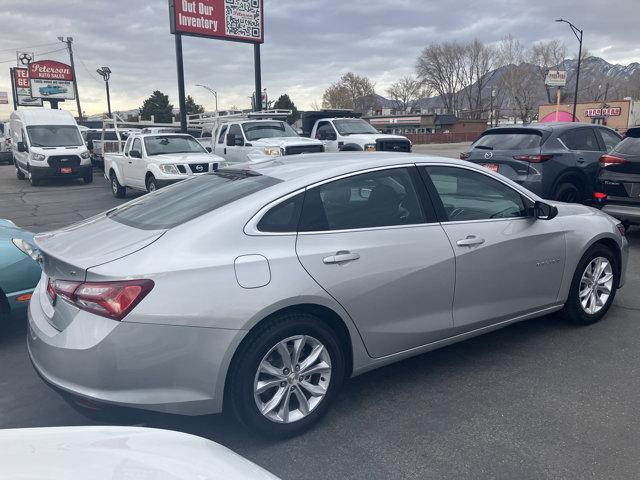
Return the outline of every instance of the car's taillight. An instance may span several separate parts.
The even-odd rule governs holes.
[[[516,160],[518,160],[525,161],[531,163],[541,163],[549,160],[553,158],[553,155],[549,154],[544,154],[546,155],[515,155],[512,157]]]
[[[599,159],[599,163],[601,167],[606,167],[612,165],[617,165],[626,163],[626,160],[623,158],[608,154],[603,154]]]
[[[116,282],[89,282],[85,283],[59,280],[49,280],[47,291],[54,302],[58,296],[62,297],[79,308],[115,320],[121,320],[150,292],[154,285],[153,280],[136,280]]]
[[[465,160],[469,158],[470,157],[470,153],[465,152],[461,152],[459,155],[459,157],[461,160]]]
[[[596,200],[604,200],[608,197],[606,193],[600,192],[595,192],[594,191],[593,196]]]

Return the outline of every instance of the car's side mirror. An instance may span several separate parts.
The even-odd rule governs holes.
[[[206,151],[210,153],[212,152],[212,148],[210,147],[206,147]]]
[[[19,141],[17,144],[17,148],[18,152],[28,152],[28,149],[26,145],[23,141]]]
[[[235,140],[234,145],[237,146],[244,146],[244,140],[242,137],[238,136],[236,136],[234,140]]]
[[[534,205],[534,214],[537,219],[544,220],[550,220],[554,218],[558,215],[558,211],[557,207],[548,204],[540,201],[536,201]]]
[[[141,158],[142,156],[140,151],[136,150],[130,150],[129,155],[130,157],[137,158]]]
[[[228,133],[226,137],[226,145],[229,146],[235,146],[235,134],[231,133]]]

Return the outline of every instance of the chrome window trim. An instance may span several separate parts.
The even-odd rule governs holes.
[[[446,163],[442,162],[426,163],[425,162],[415,164],[419,167],[424,166],[434,166],[456,168],[464,169],[478,173],[492,179],[496,180],[517,193],[531,202],[534,203],[537,201],[528,195],[499,178],[493,174],[488,170],[485,172],[478,168],[475,168],[464,165]],[[451,220],[440,222],[443,225],[465,224],[472,223],[481,223],[520,220],[530,220],[536,217],[527,216],[522,217],[512,217],[489,219],[465,220]]]
[[[368,231],[395,228],[404,228],[439,224],[439,222],[422,223],[418,224],[400,225],[385,226],[362,228],[301,232],[263,232],[258,229],[257,226],[264,215],[272,208],[294,196],[313,188],[345,178],[362,174],[378,171],[399,168],[410,168],[417,167],[415,163],[401,164],[375,167],[339,175],[331,178],[319,181],[274,200],[261,208],[247,223],[244,228],[245,235],[254,236],[278,236],[301,235],[316,234],[339,233],[362,231]]]

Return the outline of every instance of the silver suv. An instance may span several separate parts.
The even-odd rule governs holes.
[[[243,423],[264,434],[285,437],[304,431],[325,412],[345,378],[515,322],[563,309],[568,320],[582,325],[602,319],[624,279],[628,246],[618,222],[605,214],[581,205],[549,204],[508,179],[466,162],[394,153],[313,154],[255,164],[196,177],[140,198],[71,227],[37,236],[35,240],[42,253],[44,273],[30,304],[28,346],[34,366],[47,383],[88,403],[121,405],[191,415],[233,410]]]

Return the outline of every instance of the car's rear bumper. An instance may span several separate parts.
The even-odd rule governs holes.
[[[92,402],[156,411],[189,415],[216,413],[220,411],[230,350],[236,347],[245,332],[233,330],[135,323],[126,321],[118,322],[81,311],[62,332],[51,325],[41,303],[44,292],[38,286],[29,307],[28,316],[29,331],[27,344],[32,363],[39,375],[55,389]]]
[[[34,179],[53,178],[84,178],[92,175],[92,165],[83,165],[71,167],[73,172],[69,173],[61,173],[60,168],[48,166],[44,167],[30,165],[30,171],[31,175]]]
[[[632,206],[628,205],[612,204],[608,203],[602,207],[602,211],[619,220],[635,224],[640,224],[640,206]]]

